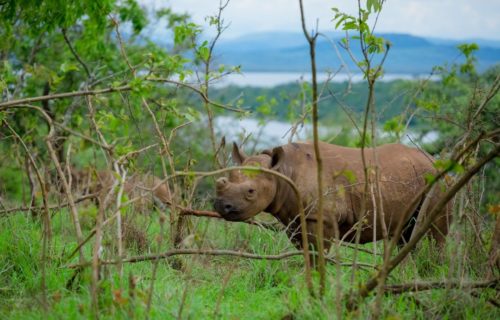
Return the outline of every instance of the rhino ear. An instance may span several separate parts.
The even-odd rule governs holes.
[[[284,161],[285,157],[285,153],[283,148],[281,146],[279,147],[273,148],[272,153],[271,168],[272,170],[276,170],[281,166]]]
[[[244,152],[240,150],[236,142],[233,142],[232,158],[234,163],[238,165],[241,165],[244,161],[247,156],[246,156]]]

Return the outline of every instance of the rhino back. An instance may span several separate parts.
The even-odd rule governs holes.
[[[374,182],[375,176],[375,164],[377,164],[380,190],[383,208],[386,215],[386,221],[390,224],[392,220],[406,219],[410,217],[400,217],[401,208],[405,207],[425,184],[425,174],[435,172],[432,163],[433,159],[422,151],[399,144],[389,144],[378,147],[374,150],[370,148],[365,149],[365,156],[369,180]],[[360,149],[345,147],[324,143],[319,144],[323,164],[324,206],[326,220],[337,218],[339,222],[345,222],[351,224],[356,221],[356,213],[361,210],[365,183],[364,168]],[[298,187],[304,202],[305,207],[311,207],[311,203],[317,198],[317,169],[313,143],[294,143],[284,146],[287,157],[284,170],[287,171]],[[370,210],[372,203],[371,199],[367,199],[365,206]]]

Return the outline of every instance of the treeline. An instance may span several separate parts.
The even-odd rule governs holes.
[[[474,56],[469,54],[465,65],[453,65],[449,68],[439,67],[434,70],[434,77],[412,80],[397,80],[377,83],[375,87],[375,101],[378,127],[383,134],[378,136],[377,144],[396,142],[404,140],[408,142],[407,133],[411,130],[411,143],[422,148],[437,158],[448,152],[464,130],[484,132],[498,128],[500,121],[500,95],[493,95],[487,106],[481,110],[480,119],[481,126],[467,127],[467,123],[474,115],[474,111],[482,105],[478,102],[471,108],[471,98],[478,94],[477,87],[494,88],[500,74],[500,65],[495,66],[482,73],[476,73]],[[253,117],[263,120],[275,119],[293,124],[298,121],[309,122],[310,107],[304,97],[310,94],[310,85],[305,82],[281,85],[269,88],[263,87],[240,87],[234,86],[212,89],[211,93],[213,98],[224,103],[236,103],[251,111]],[[331,82],[320,84],[321,92],[319,107],[320,124],[324,127],[342,128],[332,133],[323,134],[322,139],[337,144],[349,146],[359,146],[360,138],[355,128],[361,124],[367,100],[368,90],[366,83]],[[500,178],[497,171],[500,164],[500,159],[496,159],[485,168],[485,204],[500,198]],[[436,139],[430,142],[423,139],[430,132],[434,132]],[[478,154],[484,154],[490,147],[486,145],[478,150]],[[479,91],[485,94],[486,88]]]
[[[224,103],[234,103],[236,98],[239,103],[252,112],[253,117],[274,118],[283,121],[291,121],[306,108],[303,103],[305,95],[309,94],[310,87],[308,83],[295,82],[271,87],[238,86],[232,85],[220,88],[213,88],[211,92],[213,98]],[[435,75],[413,80],[395,80],[378,82],[375,87],[375,97],[378,120],[380,125],[404,112],[412,112],[422,105],[430,111],[437,111],[437,106],[432,106],[438,101],[428,102],[421,96],[430,97],[425,92],[437,90],[442,84],[442,80],[437,80]],[[347,111],[357,115],[365,110],[368,93],[368,85],[364,82],[332,82],[326,83],[320,83],[322,94],[319,104],[319,115],[321,120],[327,123],[340,123],[345,121]],[[494,78],[500,71],[500,64],[479,75],[480,81],[487,83],[493,82]],[[414,126],[420,125],[422,129],[428,128],[428,122],[423,118],[417,117],[409,125]],[[457,85],[465,86],[469,80],[463,76],[457,76],[454,80]],[[460,91],[453,99],[465,99],[466,92]],[[492,114],[499,110],[494,108]]]

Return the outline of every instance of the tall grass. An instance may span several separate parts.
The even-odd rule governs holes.
[[[336,267],[330,264],[327,269],[327,290],[323,300],[312,299],[308,294],[303,279],[303,266],[301,256],[279,261],[249,260],[231,257],[184,256],[175,258],[182,263],[179,269],[171,261],[160,261],[150,316],[154,319],[281,319],[334,319],[336,314],[336,286],[338,276],[344,293],[357,286],[371,274],[371,270],[359,269],[356,283],[351,283],[350,267],[343,267],[341,275],[336,274]],[[90,271],[84,271],[70,287],[66,287],[74,271],[64,267],[70,263],[78,262],[76,257],[68,261],[67,257],[76,245],[68,212],[63,210],[54,213],[53,226],[54,236],[50,246],[46,278],[50,307],[47,315],[41,309],[41,225],[22,213],[14,214],[0,219],[0,318],[23,319],[75,319],[92,317],[90,288]],[[492,289],[480,290],[433,290],[417,293],[387,294],[383,301],[383,317],[393,319],[500,319],[500,311],[487,300],[495,297],[496,291]],[[389,277],[388,283],[404,283],[420,280],[441,280],[450,277],[472,280],[483,277],[485,255],[469,247],[466,238],[460,245],[450,240],[445,251],[452,254],[459,245],[461,253],[468,254],[466,259],[449,254],[439,255],[432,244],[425,240],[416,252]],[[285,235],[241,223],[231,223],[202,218],[192,218],[189,238],[182,244],[189,248],[222,248],[248,251],[263,254],[274,254],[293,249]],[[147,293],[151,279],[153,261],[124,265],[124,277],[120,279],[115,266],[106,266],[102,272],[100,284],[100,303],[101,317],[105,319],[141,319],[145,317]],[[146,240],[153,244],[159,233],[157,213],[147,215],[134,215],[129,221],[145,232]],[[346,318],[362,319],[370,317],[371,300],[368,300],[357,313],[343,313]],[[110,236],[112,228],[108,226],[104,259],[115,255]],[[127,250],[128,256],[151,252],[154,244],[141,251],[131,243]],[[368,253],[360,252],[360,260],[367,263],[381,262]],[[341,248],[341,256],[348,261],[352,255],[352,248]],[[84,225],[84,233],[89,234],[92,224],[88,223]],[[466,262],[459,268],[455,267],[458,257]],[[450,274],[450,269],[460,270],[460,274]],[[88,259],[90,254],[90,243],[85,250]],[[162,250],[169,250],[169,244],[165,243]],[[374,249],[371,243],[366,249]]]

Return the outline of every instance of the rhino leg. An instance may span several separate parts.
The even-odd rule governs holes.
[[[436,241],[439,246],[443,246],[446,240],[446,235],[448,234],[449,226],[451,223],[452,204],[448,203],[446,207],[442,210],[434,221],[431,227],[430,231],[431,235]]]
[[[451,222],[452,203],[450,201],[445,207],[436,217],[433,222],[430,228],[430,234],[434,239],[438,245],[438,246],[442,247],[446,240],[446,235],[447,235],[449,226]],[[423,202],[423,203],[418,209],[418,215],[417,219],[415,223],[416,225],[415,229],[418,229],[419,225],[423,223],[424,219],[428,217],[428,215],[434,208],[438,203],[444,191],[441,189],[440,185],[436,184],[431,190],[430,192]],[[415,236],[411,233],[411,237]]]
[[[446,240],[446,236],[448,233],[448,229],[451,222],[452,207],[452,203],[450,201],[444,208],[436,217],[433,222],[430,229],[430,234],[435,240],[439,247],[444,246]],[[426,214],[432,211],[438,203],[445,192],[442,184],[436,184],[431,191],[429,201],[429,205],[426,211]]]
[[[398,241],[397,246],[401,247],[410,241],[411,236],[416,225],[418,216],[419,214],[420,206],[415,212],[414,214],[407,223],[404,227],[402,231],[401,237]]]

